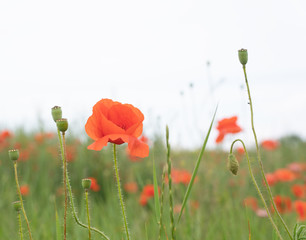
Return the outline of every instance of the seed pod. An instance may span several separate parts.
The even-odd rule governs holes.
[[[60,131],[63,133],[68,129],[68,123],[67,119],[63,118],[58,120],[57,119],[56,123],[59,130]]]
[[[91,185],[91,179],[82,179],[82,186],[85,190],[89,190],[89,189]]]
[[[237,175],[239,168],[239,164],[235,156],[235,154],[234,156],[231,152],[228,157],[228,165],[227,165],[229,170],[231,171],[233,175]]]
[[[9,157],[12,161],[14,161],[18,160],[19,156],[19,150],[17,149],[13,149],[8,151]]]
[[[240,49],[239,51],[238,49],[238,54],[240,63],[244,66],[248,61],[248,54],[247,49]]]
[[[53,119],[55,122],[60,119],[62,118],[62,112],[61,107],[57,106],[54,106],[51,110],[51,112]]]

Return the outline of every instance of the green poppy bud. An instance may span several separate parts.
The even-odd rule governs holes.
[[[54,106],[51,110],[52,115],[53,119],[55,122],[60,119],[62,118],[62,112],[61,107],[57,106]]]
[[[240,63],[244,66],[248,61],[248,54],[247,49],[240,49],[239,51],[238,49],[238,54]]]
[[[239,164],[235,156],[231,153],[230,153],[228,157],[228,165],[227,163],[228,168],[232,173],[233,175],[237,175],[239,168]]]
[[[63,118],[62,119],[56,120],[56,122],[59,132],[60,130],[63,134],[68,128],[68,123],[67,119]]]
[[[19,150],[17,149],[13,149],[8,151],[9,157],[12,161],[14,161],[18,160],[19,156]]]
[[[91,179],[82,179],[82,186],[85,190],[89,190],[89,189],[91,185]]]
[[[12,203],[14,208],[16,211],[17,212],[19,212],[21,209],[21,202],[20,201],[16,201]]]

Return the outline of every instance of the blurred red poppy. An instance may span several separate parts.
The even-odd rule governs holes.
[[[302,197],[306,196],[306,187],[305,185],[301,185],[295,184],[291,187],[291,190],[296,197],[299,198],[304,198]]]
[[[289,197],[281,196],[278,195],[273,198],[278,211],[281,213],[286,213],[291,211],[292,209],[292,203],[290,198]],[[273,208],[272,211],[273,213]]]
[[[145,185],[141,194],[140,197],[139,203],[143,206],[147,204],[148,200],[154,196],[154,185],[150,184],[149,185]],[[160,190],[158,187],[158,192],[160,195]]]
[[[245,198],[243,202],[244,206],[249,207],[254,211],[256,211],[258,209],[257,200],[256,198],[252,197],[248,197],[246,198]]]
[[[95,192],[98,192],[100,190],[100,186],[98,184],[96,179],[92,177],[88,177],[88,179],[91,179],[91,184],[90,189]]]
[[[124,186],[125,191],[129,193],[136,193],[138,190],[138,186],[136,182],[127,182],[129,183],[125,183]]]
[[[276,184],[278,180],[276,176],[272,173],[266,173],[265,176],[269,186],[272,186]]]
[[[236,116],[229,118],[225,118],[223,119],[218,122],[217,130],[219,131],[219,134],[216,140],[216,143],[218,143],[222,142],[226,134],[233,134],[241,132],[242,130],[237,124],[236,122],[238,118],[236,117],[238,116]]]
[[[128,143],[128,147],[131,155],[138,157],[147,157],[149,154],[149,146],[138,139],[142,135],[144,117],[140,110],[129,104],[122,104],[118,102],[115,102],[109,99],[102,99],[94,105],[92,115],[89,117],[85,126],[85,130],[89,137],[93,139],[95,142],[87,147],[89,149],[99,151],[110,142],[116,144]]]
[[[274,175],[278,182],[279,181],[284,182],[288,182],[292,181],[296,179],[296,175],[291,171],[287,169],[279,169],[274,172]]]
[[[244,154],[245,152],[244,148],[243,147],[239,147],[238,146],[237,151],[239,154]]]
[[[271,140],[266,140],[262,142],[261,145],[264,149],[269,150],[274,150],[278,148],[279,144],[277,141]]]
[[[299,201],[295,201],[294,205],[295,209],[299,216],[299,220],[301,221],[305,221],[306,219],[306,203],[305,201],[297,200]]]
[[[21,195],[26,196],[29,194],[29,190],[30,190],[28,185],[23,185],[19,187],[21,188],[20,189]]]

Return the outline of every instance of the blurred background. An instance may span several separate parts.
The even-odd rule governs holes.
[[[305,64],[306,46],[306,2],[301,0],[283,1],[245,1],[241,0],[231,1],[222,0],[212,1],[92,1],[0,1],[0,75],[2,90],[0,96],[0,107],[1,111],[0,128],[14,131],[18,126],[30,131],[42,128],[47,130],[55,128],[50,113],[51,108],[56,105],[61,106],[70,123],[70,131],[85,136],[84,126],[91,113],[93,105],[102,98],[109,98],[138,107],[145,115],[145,134],[150,138],[157,134],[164,134],[165,124],[170,125],[171,143],[177,147],[190,148],[198,147],[202,142],[217,104],[219,104],[216,120],[238,115],[238,124],[244,130],[237,136],[251,139],[249,116],[249,107],[242,69],[237,56],[237,49],[247,48],[249,53],[247,68],[254,106],[256,127],[258,132],[259,140],[275,138],[290,134],[295,134],[305,139],[306,105],[306,69]],[[210,141],[210,147],[215,146],[214,141]],[[213,130],[212,139],[218,134]],[[233,139],[226,138],[225,144]]]

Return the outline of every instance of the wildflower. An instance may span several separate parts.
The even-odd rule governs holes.
[[[127,182],[129,183],[125,183],[124,186],[125,191],[129,193],[136,193],[138,190],[138,186],[136,182]]]
[[[89,117],[85,126],[85,130],[89,137],[93,139],[95,142],[87,147],[89,149],[99,151],[110,142],[116,144],[128,143],[128,148],[132,156],[141,157],[147,157],[149,154],[149,146],[138,139],[142,133],[144,117],[140,110],[129,104],[122,104],[118,102],[115,102],[109,99],[102,99],[94,105],[92,115]]]
[[[101,191],[100,190],[100,186],[98,184],[96,179],[92,177],[90,177],[86,178],[91,180],[91,184],[90,189],[95,192]]]
[[[229,118],[225,118],[218,122],[217,130],[219,131],[219,134],[216,140],[216,143],[218,143],[222,142],[226,134],[233,134],[241,132],[243,130],[237,125],[236,120],[237,122],[237,116],[236,116]]]
[[[141,194],[140,197],[139,203],[143,206],[147,204],[148,200],[153,197],[154,197],[154,185],[150,184],[149,185],[145,185]],[[160,190],[158,187],[158,192],[160,195]]]
[[[305,221],[306,219],[306,203],[305,201],[297,200],[299,201],[295,201],[294,203],[295,211],[298,213],[299,217],[300,222],[301,221]]]
[[[238,147],[237,150],[238,153],[242,155],[243,153],[244,155],[245,151],[243,147]]]
[[[278,180],[276,176],[272,173],[266,173],[265,175],[267,182],[269,186],[272,186],[276,184]]]
[[[294,184],[291,188],[291,190],[296,197],[299,198],[303,198],[306,194],[306,186],[302,185]]]
[[[258,209],[257,200],[256,198],[252,197],[248,197],[246,198],[245,198],[243,202],[244,206],[249,207],[254,211],[256,211]]]
[[[278,211],[280,212],[278,213],[286,213],[291,211],[292,209],[292,203],[290,198],[289,197],[281,196],[278,195],[273,198],[273,199]]]
[[[261,145],[264,149],[269,150],[274,150],[278,148],[279,144],[277,141],[271,140],[266,140],[262,142]]]
[[[21,195],[26,196],[28,195],[30,190],[28,185],[24,185],[20,186],[20,189]]]
[[[296,175],[291,171],[287,169],[278,169],[278,170],[274,172],[274,175],[278,181],[284,182],[288,182],[292,181],[296,179]]]

